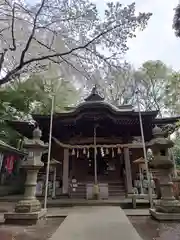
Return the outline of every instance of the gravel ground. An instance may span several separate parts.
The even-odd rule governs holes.
[[[136,216],[132,216],[134,217],[129,217],[129,219],[133,225],[136,229],[138,233],[139,233],[143,240],[180,240],[180,222],[165,222],[161,223],[150,218],[151,217]]]
[[[40,220],[38,224],[31,226],[25,226],[5,225],[1,225],[0,228],[0,240],[46,240],[52,236],[52,235],[60,225],[64,219],[62,218],[49,218],[46,220]]]

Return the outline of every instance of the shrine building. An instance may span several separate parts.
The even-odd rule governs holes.
[[[132,193],[134,181],[138,170],[138,166],[132,163],[137,159],[143,157],[143,149],[140,126],[139,116],[139,112],[134,110],[131,105],[115,106],[107,102],[93,89],[90,95],[75,108],[68,108],[68,111],[63,113],[56,113],[53,115],[52,134],[52,140],[51,159],[55,159],[59,163],[56,167],[56,180],[62,180],[62,194],[67,194],[74,198],[87,198],[88,187],[95,182],[102,185],[102,190],[106,197],[117,197]],[[161,119],[157,118],[158,111],[141,111],[145,143],[148,143],[152,138],[152,130],[155,125],[162,127],[168,124],[175,124],[178,118],[165,118]],[[33,115],[33,118],[37,123],[42,132],[42,139],[46,144],[49,139],[50,115]],[[30,122],[18,121],[8,122],[17,131],[27,138],[31,138],[34,127]],[[77,181],[76,191],[73,192],[69,184],[73,176]],[[47,154],[44,154],[42,161],[47,163]],[[40,172],[40,176],[45,173],[45,166]]]

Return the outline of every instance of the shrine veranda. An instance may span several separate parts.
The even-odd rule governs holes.
[[[55,113],[53,117],[52,136],[51,160],[55,160],[56,164],[50,167],[50,173],[56,171],[56,175],[51,174],[50,179],[53,183],[53,179],[60,183],[61,194],[66,194],[73,198],[78,196],[71,191],[79,192],[78,197],[86,198],[91,191],[90,189],[95,182],[102,186],[101,194],[106,198],[113,196],[125,196],[133,193],[134,183],[139,172],[139,165],[134,163],[134,161],[144,157],[138,111],[135,111],[131,105],[126,105],[117,107],[105,101],[96,91],[92,91],[92,93],[81,103],[76,107],[67,109],[67,112],[61,113]],[[168,124],[175,124],[179,118],[165,118],[161,119],[157,118],[158,111],[147,111],[141,113],[145,142],[148,143],[152,138],[152,130],[155,125],[162,127]],[[49,137],[50,115],[33,115],[33,118],[42,131],[42,140],[47,144]],[[31,138],[34,126],[28,122],[20,121],[12,121],[8,123],[11,126],[25,137]],[[46,172],[47,154],[43,154],[42,160],[45,164],[39,173],[39,180]],[[76,179],[76,186],[73,191],[72,178]]]

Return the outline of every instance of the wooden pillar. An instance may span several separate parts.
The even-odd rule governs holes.
[[[64,153],[63,164],[63,186],[62,190],[63,194],[64,194],[68,193],[69,183],[69,151],[68,149],[64,149]]]
[[[130,148],[126,147],[124,149],[124,157],[125,165],[126,177],[127,189],[127,193],[130,194],[132,193],[132,174],[131,169],[130,158],[129,149]]]

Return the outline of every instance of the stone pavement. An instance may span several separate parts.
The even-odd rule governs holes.
[[[120,197],[115,197],[104,200],[93,200],[79,199],[63,198],[59,197],[61,198],[54,199],[48,198],[48,202],[47,200],[48,207],[56,207],[79,206],[103,206],[101,205],[108,206],[118,206],[121,204],[130,204],[132,207],[132,199],[128,198]],[[22,195],[13,195],[11,196],[3,196],[5,197],[0,196],[0,205],[4,202],[9,202],[15,203],[24,198],[23,197]],[[143,205],[147,205],[148,204],[148,200],[146,199],[137,199],[137,204]],[[44,198],[40,197],[41,198],[37,198],[41,201],[42,205],[44,202]]]
[[[48,217],[65,217],[70,213],[73,211],[78,211],[82,209],[86,209],[91,207],[93,206],[73,206],[67,207],[61,206],[58,206],[54,207],[48,207]],[[127,216],[149,216],[149,209],[148,207],[146,208],[128,209],[123,209],[123,210]],[[12,212],[14,209],[15,203],[11,202],[0,202],[0,219],[1,219],[5,212]]]
[[[107,206],[105,207],[92,207],[75,209],[71,212],[53,235],[50,240],[57,240],[61,239],[68,240],[110,240],[117,240],[121,239],[134,240],[142,240],[141,238],[126,216],[124,212],[120,207],[115,207]]]
[[[147,209],[123,209],[127,217],[128,216],[149,216],[150,215],[149,210],[149,208],[145,208]]]

